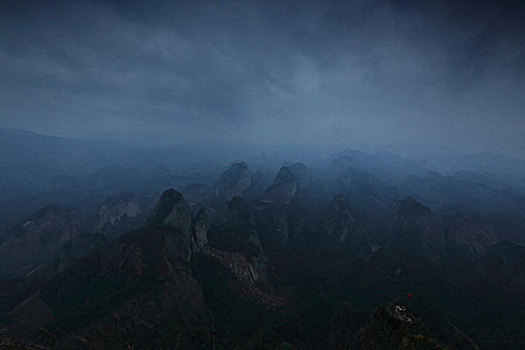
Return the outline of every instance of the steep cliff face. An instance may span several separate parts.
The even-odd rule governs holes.
[[[329,211],[329,224],[327,234],[334,239],[340,244],[344,243],[351,235],[355,228],[355,219],[351,212],[346,198],[340,195],[335,197],[330,206]]]
[[[209,218],[207,214],[205,209],[200,209],[194,218],[193,223],[193,230],[196,244],[198,249],[201,249],[208,245],[208,232],[210,225]]]
[[[229,202],[226,220],[223,225],[216,225],[209,233],[209,248],[205,252],[209,255],[217,258],[236,276],[251,290],[255,291],[260,287],[269,290],[273,289],[268,273],[268,260],[264,252],[254,227],[252,212],[249,204],[243,197],[235,197]]]
[[[188,262],[191,260],[192,250],[196,247],[192,233],[192,213],[189,205],[180,192],[171,189],[164,192],[155,207],[148,221],[148,225],[161,231],[166,232],[166,239],[170,250],[184,260]]]
[[[116,237],[125,232],[139,227],[144,223],[140,220],[143,213],[143,209],[137,197],[133,194],[129,192],[124,192],[108,198],[102,203],[97,212],[97,219],[95,231],[102,233],[110,237]]]
[[[5,234],[4,239],[0,246],[0,274],[1,278],[22,276],[44,265],[51,260],[62,247],[64,243],[87,231],[87,225],[86,218],[77,209],[53,205],[44,208]]]
[[[235,163],[225,172],[220,176],[215,185],[215,190],[216,196],[227,201],[231,200],[234,196],[242,196],[245,190],[251,186],[251,174],[246,163],[242,162]]]

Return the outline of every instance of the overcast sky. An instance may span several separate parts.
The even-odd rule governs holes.
[[[47,134],[83,138],[111,138],[148,143],[170,143],[303,144],[414,143],[440,144],[464,149],[525,155],[525,6],[523,1],[304,1],[165,1],[4,1],[0,4],[0,126],[20,128]]]

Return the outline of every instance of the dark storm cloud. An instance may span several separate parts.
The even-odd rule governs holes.
[[[424,141],[482,150],[488,149],[519,152],[525,132],[524,97],[525,59],[524,8],[518,1],[394,1],[296,2],[290,1],[128,2],[47,2],[15,1],[2,3],[0,42],[1,107],[0,125],[25,128],[52,134],[141,139],[146,142],[196,142],[215,143],[230,139],[238,143],[269,143],[420,142]]]

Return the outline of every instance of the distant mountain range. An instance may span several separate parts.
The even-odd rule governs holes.
[[[186,167],[190,175],[157,172],[150,175],[143,169],[111,165],[96,170],[78,182],[57,178],[64,186],[51,192],[59,199],[66,198],[83,206],[90,200],[94,209],[82,210],[62,205],[48,205],[0,232],[0,343],[13,348],[186,348],[341,349],[522,349],[525,344],[524,330],[525,257],[525,202],[519,188],[467,170],[456,175],[444,176],[392,154],[372,155],[349,149],[314,167],[291,161],[274,170],[257,162],[253,174],[249,162],[236,162],[213,174],[205,164]],[[181,190],[169,189],[156,196],[159,187],[170,187],[169,180]],[[89,200],[81,196],[91,193]]]

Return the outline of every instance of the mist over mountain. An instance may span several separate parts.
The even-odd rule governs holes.
[[[50,137],[17,130],[3,129],[2,161],[8,171],[2,174],[0,250],[0,333],[5,344],[15,347],[99,347],[126,348],[128,343],[144,349],[158,343],[165,347],[201,348],[219,344],[222,348],[259,346],[263,348],[367,348],[438,349],[521,348],[525,340],[519,333],[525,322],[518,306],[524,302],[525,189],[517,179],[523,178],[520,159],[490,154],[459,154],[447,159],[448,169],[458,166],[457,159],[463,159],[465,168],[443,173],[433,166],[444,159],[430,158],[426,161],[385,151],[373,153],[347,148],[336,152],[267,148],[211,151],[207,148],[140,147],[127,144]]]
[[[525,3],[516,0],[442,1],[353,0],[349,1],[150,1],[89,0],[73,1],[0,1],[0,349],[316,349],[336,350],[435,349],[525,349]]]

